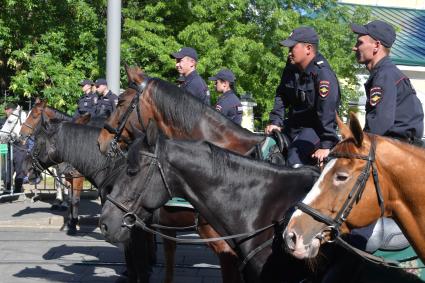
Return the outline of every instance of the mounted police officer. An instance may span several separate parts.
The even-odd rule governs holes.
[[[423,120],[424,116],[422,106],[409,80],[391,61],[389,57],[390,49],[396,38],[395,28],[383,21],[376,20],[364,25],[351,24],[352,31],[358,35],[356,45],[353,47],[358,63],[364,64],[371,74],[365,85],[367,98],[366,109],[366,121],[364,130],[374,134],[391,137],[414,143],[421,143],[421,139],[423,134]]]
[[[396,38],[396,34],[394,28],[384,21],[376,20],[364,25],[351,24],[352,31],[358,35],[356,44],[352,49],[356,54],[358,63],[364,64],[371,74],[365,85],[367,98],[366,107],[366,121],[364,131],[374,134],[390,137],[417,144],[422,144],[421,139],[423,132],[423,111],[421,103],[409,80],[389,59],[390,49]],[[379,248],[380,242],[375,244],[374,238],[376,222],[368,226],[352,230],[348,238],[349,242],[358,248],[371,252]],[[386,229],[390,230],[394,239],[404,239],[401,231],[392,219],[386,219]]]
[[[231,70],[227,69],[222,69],[214,76],[208,79],[215,82],[215,87],[217,92],[223,94],[219,97],[215,107],[216,110],[221,113],[236,124],[240,125],[242,120],[242,105],[239,99],[236,95],[234,89],[235,77]]]
[[[101,78],[96,80],[95,84],[98,95],[98,99],[96,105],[94,115],[96,117],[107,118],[115,111],[117,103],[118,103],[118,96],[113,93],[112,92],[112,91],[108,89],[106,79]]]
[[[206,83],[197,72],[196,69],[198,58],[197,52],[193,48],[187,47],[183,47],[177,52],[170,54],[170,56],[176,60],[176,68],[180,75],[184,76],[184,83],[183,81],[180,87],[197,98],[202,102],[206,104],[210,105],[210,94]]]
[[[320,163],[327,157],[331,148],[339,141],[336,132],[336,113],[340,100],[340,90],[337,78],[326,59],[318,51],[319,37],[312,27],[299,27],[292,32],[289,37],[280,44],[289,48],[288,60],[283,72],[280,84],[276,91],[274,107],[270,114],[270,123],[265,129],[265,133],[269,134],[274,130],[282,131],[290,138],[291,142],[288,151],[288,166],[298,167],[304,164],[312,164],[316,158]],[[285,118],[285,108],[288,108],[288,114]]]
[[[94,84],[94,82],[90,80],[86,79],[82,81],[78,84],[82,87],[83,94],[84,95],[79,98],[77,108],[73,116],[74,120],[79,117],[88,113],[89,114],[93,117],[95,113],[95,107],[97,103],[98,98],[95,92],[92,91],[92,87]]]

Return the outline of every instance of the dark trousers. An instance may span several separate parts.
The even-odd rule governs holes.
[[[22,145],[18,143],[14,143],[12,147],[13,147],[13,159],[10,163],[10,151],[8,151],[7,159],[8,161],[8,165],[6,169],[6,178],[5,185],[7,189],[11,189],[11,184],[13,173],[16,172],[14,181],[15,185],[14,192],[21,192],[22,188],[23,180],[25,176],[25,173],[22,167],[24,161],[26,157],[26,148]]]
[[[288,150],[288,156],[287,165],[292,166],[297,164],[308,165],[314,165],[315,161],[311,156],[314,152],[319,147],[320,139],[313,128],[298,128],[296,129],[290,129],[284,132],[291,140]]]

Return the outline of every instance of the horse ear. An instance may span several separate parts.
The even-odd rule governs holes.
[[[336,115],[336,119],[339,130],[339,132],[341,135],[343,140],[348,138],[351,137],[352,137],[352,133],[349,127],[345,124],[343,122],[338,115],[337,113]]]
[[[126,64],[125,65],[125,70],[127,75],[128,81],[128,83],[132,82],[131,68]]]
[[[159,129],[155,120],[151,119],[149,119],[146,131],[146,140],[148,145],[151,146],[155,146],[158,138],[159,133]]]
[[[350,122],[349,124],[352,135],[355,141],[357,146],[359,147],[362,145],[363,139],[363,131],[360,124],[359,120],[358,120],[356,115],[352,112],[350,112]]]

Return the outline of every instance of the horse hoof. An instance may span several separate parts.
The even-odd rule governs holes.
[[[66,229],[66,234],[72,236],[73,236],[77,234],[77,230],[76,227],[68,227],[68,229]]]

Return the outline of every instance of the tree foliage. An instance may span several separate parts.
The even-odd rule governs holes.
[[[150,75],[172,81],[176,80],[175,62],[168,55],[183,46],[194,46],[200,56],[198,70],[202,77],[206,78],[213,75],[224,66],[233,70],[237,78],[237,89],[239,94],[252,93],[258,105],[255,110],[258,121],[266,121],[270,110],[288,50],[279,46],[279,41],[287,37],[294,28],[303,25],[314,26],[320,35],[320,51],[330,62],[340,79],[344,80],[343,102],[353,98],[354,92],[351,87],[356,81],[355,75],[357,71],[351,48],[356,38],[349,30],[348,22],[368,19],[368,13],[364,8],[353,13],[329,0],[304,1],[300,0],[172,0],[164,1],[148,0],[144,1],[124,0],[121,51],[122,61],[132,65],[139,65]],[[48,98],[51,104],[64,110],[73,111],[80,92],[77,82],[86,77],[94,79],[105,72],[105,54],[106,0],[50,1],[24,0],[20,1],[0,0],[0,5],[5,8],[0,10],[0,76],[3,80],[2,87],[8,87],[17,100],[36,95]],[[125,88],[126,78],[122,68],[122,83]]]

